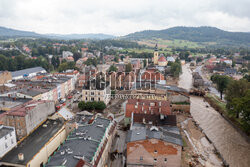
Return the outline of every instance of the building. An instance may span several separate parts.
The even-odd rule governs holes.
[[[175,58],[173,56],[169,56],[168,58],[167,56],[167,62],[175,62]]]
[[[17,80],[26,78],[30,78],[35,76],[40,73],[46,73],[46,70],[44,68],[40,67],[33,67],[35,68],[30,68],[22,70],[18,70],[18,71],[11,72],[12,76],[12,80]]]
[[[163,55],[162,54],[158,60],[158,66],[163,67],[167,66],[168,63],[165,56]]]
[[[18,145],[5,155],[1,160],[0,165],[20,167],[36,167],[43,166],[50,158],[50,154],[51,156],[61,144],[65,141],[66,137],[66,131],[65,129],[64,122],[58,119],[56,120],[47,120],[32,133],[18,144]]]
[[[133,116],[133,123],[138,123],[147,125],[148,123],[148,125],[161,126],[177,126],[176,115],[165,115],[167,116],[161,115],[155,115],[140,113],[134,113]]]
[[[40,100],[42,101],[30,101],[22,105],[20,105],[14,108],[10,111],[6,113],[6,125],[9,126],[15,127],[17,135],[17,137],[19,140],[24,137],[28,135],[42,123],[47,119],[47,117],[55,112],[55,105],[53,101],[44,101]]]
[[[128,132],[127,139],[127,167],[136,167],[140,166],[159,167],[167,166],[176,167],[180,167],[181,164],[182,139],[178,127],[156,127],[154,126],[148,127],[140,125],[138,128],[134,128]]]
[[[163,74],[159,72],[155,69],[147,69],[147,70],[142,73],[141,72],[141,76],[140,78],[136,78],[138,79],[145,82],[150,82],[148,83],[153,82],[151,83],[165,82],[165,78]]]
[[[31,99],[16,98],[6,97],[0,97],[0,124],[6,125],[6,113],[7,115],[8,111],[10,111],[17,106],[21,105],[27,102],[33,100]]]
[[[109,95],[111,95],[111,90],[109,84],[103,83],[98,83],[93,80],[94,83],[92,83],[92,81],[87,84],[88,85],[83,86],[82,93],[82,100],[86,102],[91,101],[103,101],[106,105],[108,104],[110,100]]]
[[[6,126],[0,125],[0,158],[1,158],[13,148],[17,145],[16,138],[15,128],[13,127]]]
[[[11,72],[5,71],[0,71],[0,85],[5,84],[6,84],[12,80],[12,77]]]
[[[161,116],[171,115],[171,111],[170,102],[165,100],[157,100],[139,99],[128,99],[128,101],[126,105],[125,114],[125,118],[124,120],[126,125],[130,124],[132,122],[131,120],[133,116],[133,114],[139,114],[158,115],[163,115]]]
[[[89,167],[101,167],[105,166],[109,153],[112,141],[115,128],[115,122],[111,121],[111,120],[99,117],[86,115],[78,115],[74,123],[72,120],[72,125],[75,125],[75,130],[71,131],[65,142],[51,158],[46,166],[47,167],[63,166],[72,167],[80,165],[81,167],[85,165]],[[70,127],[70,122],[69,125]]]
[[[62,53],[62,57],[63,59],[67,59],[69,57],[73,57],[73,53],[69,51],[63,51]]]
[[[154,65],[158,65],[158,54],[159,56],[158,49],[158,45],[156,43],[155,47],[154,54],[153,62],[154,60]]]

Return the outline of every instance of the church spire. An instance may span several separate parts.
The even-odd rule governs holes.
[[[158,44],[156,42],[155,49],[153,50],[158,51]]]

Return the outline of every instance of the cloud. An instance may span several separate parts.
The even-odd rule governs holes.
[[[124,35],[132,32],[151,29],[163,29],[175,26],[214,26],[225,30],[236,31],[250,31],[250,13],[248,8],[250,5],[250,0],[225,1],[227,0],[174,0],[176,1],[168,0],[44,0],[40,1],[34,0],[0,0],[0,26],[4,26],[24,30],[34,31],[40,33],[62,33],[66,34],[73,33],[105,33],[117,35]]]

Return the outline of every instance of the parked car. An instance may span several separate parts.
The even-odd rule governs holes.
[[[69,95],[71,96],[68,96],[68,99],[72,99],[73,96]]]

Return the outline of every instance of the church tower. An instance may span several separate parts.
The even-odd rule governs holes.
[[[154,65],[157,65],[158,63],[158,45],[156,43],[154,53]]]

